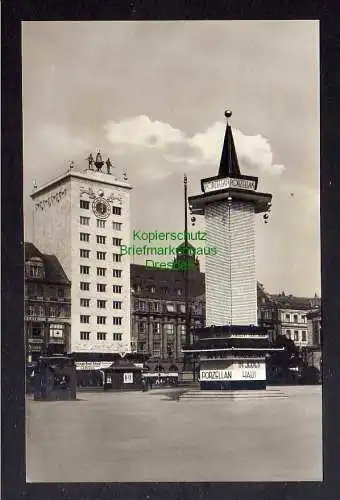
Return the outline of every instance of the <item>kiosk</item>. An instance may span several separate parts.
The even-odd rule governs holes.
[[[76,371],[73,359],[71,357],[62,355],[55,355],[53,356],[41,356],[38,360],[35,370],[34,377],[34,400],[50,401],[75,400],[76,398]]]

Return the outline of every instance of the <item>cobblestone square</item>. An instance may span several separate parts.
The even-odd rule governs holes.
[[[28,397],[26,406],[27,482],[101,482],[194,481],[322,481],[322,407],[321,386],[281,387],[288,397],[283,399],[215,400],[211,401],[193,400],[171,400],[161,391],[129,393],[79,392],[77,401],[67,402],[36,402]]]

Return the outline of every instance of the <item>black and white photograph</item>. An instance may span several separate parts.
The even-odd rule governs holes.
[[[28,483],[261,482],[323,481],[322,375],[323,357],[320,222],[320,107],[319,24],[317,20],[230,20],[218,21],[22,21],[22,73],[24,210],[26,479]]]

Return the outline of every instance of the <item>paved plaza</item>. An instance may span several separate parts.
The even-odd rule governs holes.
[[[216,481],[322,481],[322,406],[320,386],[279,388],[289,397],[268,399],[171,400],[163,390],[131,393],[78,392],[78,401],[64,402],[36,402],[28,397],[26,408],[27,417],[26,432],[27,482],[77,482]]]

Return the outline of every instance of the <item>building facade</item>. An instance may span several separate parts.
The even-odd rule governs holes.
[[[42,254],[32,243],[25,243],[25,337],[26,363],[36,362],[39,357],[44,354],[63,353],[69,351],[70,347],[71,290],[71,284],[57,258],[53,255]]]
[[[183,361],[182,346],[186,343],[185,321],[184,272],[180,270],[168,269],[146,268],[146,266],[131,264],[132,315],[131,319],[132,347],[134,351],[145,354],[147,357],[164,360],[169,360],[179,364]],[[190,324],[192,328],[202,327],[205,322],[204,274],[200,272],[199,265],[196,260],[196,264],[189,268],[189,308]]]
[[[129,245],[130,237],[130,192],[132,188],[125,175],[122,181],[111,174],[111,164],[109,158],[106,162],[106,172],[102,171],[104,163],[99,152],[94,160],[91,154],[88,160],[88,168],[78,171],[71,167],[68,172],[34,191],[31,196],[33,203],[34,240],[42,252],[55,253],[72,283],[71,296],[71,320],[70,351],[77,360],[87,362],[106,358],[115,353],[129,352],[131,343],[130,328],[130,256],[122,256],[120,246],[124,244]]]

